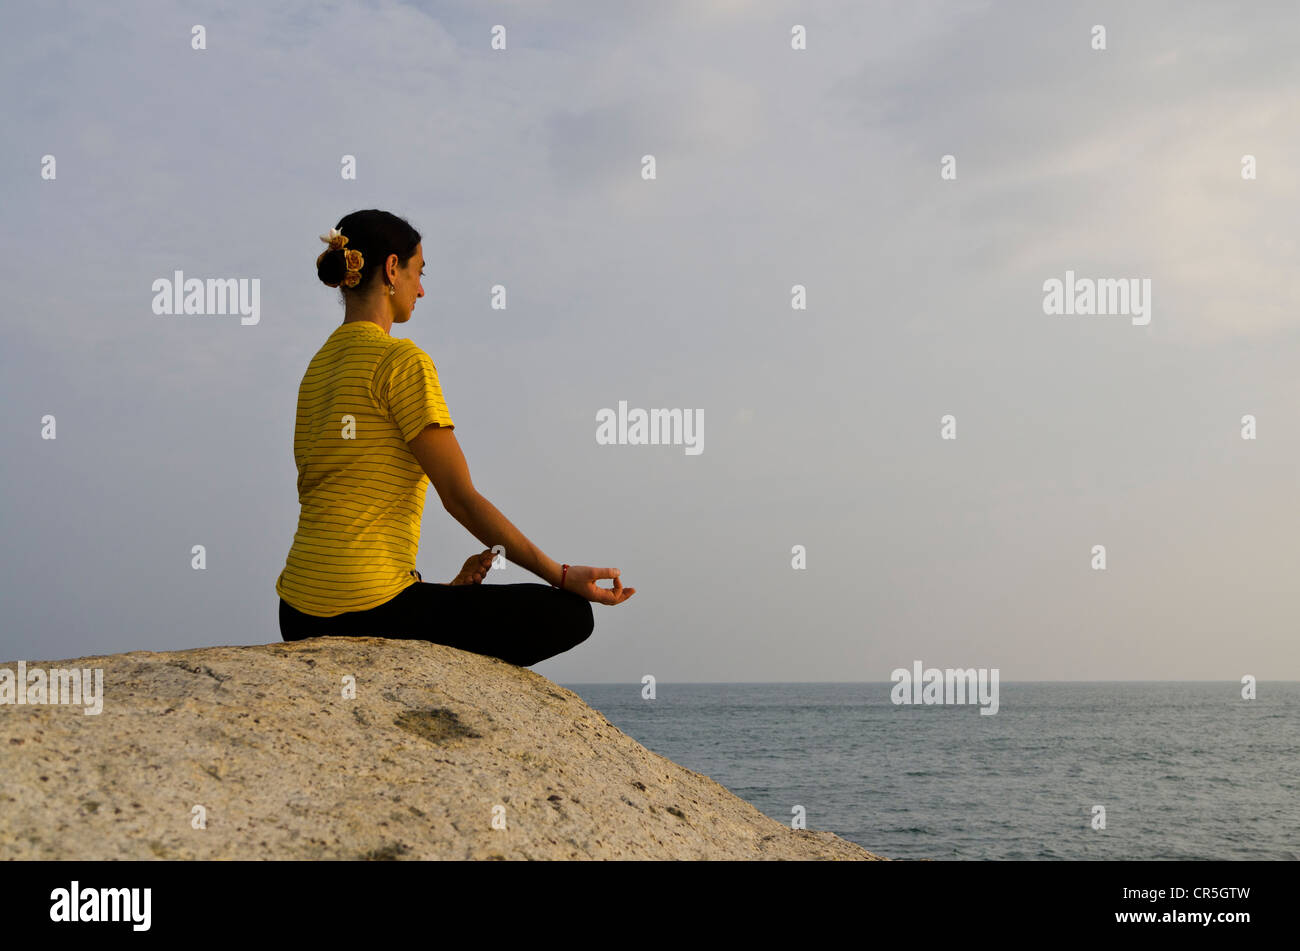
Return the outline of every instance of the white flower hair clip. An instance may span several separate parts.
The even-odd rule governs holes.
[[[348,242],[348,238],[344,237],[339,229],[331,228],[327,234],[319,236],[322,241],[326,242],[331,250],[345,247]]]

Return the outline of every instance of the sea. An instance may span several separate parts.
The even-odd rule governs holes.
[[[946,860],[1294,860],[1300,857],[1300,682],[1259,682],[1255,699],[1243,699],[1241,685],[1229,682],[1000,683],[998,712],[981,715],[979,705],[894,704],[891,683],[656,683],[654,699],[643,699],[641,684],[563,684],[643,746],[719,783],[775,820],[790,825],[802,812],[807,829],[828,830],[886,858]]]

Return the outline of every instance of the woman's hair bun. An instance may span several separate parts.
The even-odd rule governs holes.
[[[318,277],[327,286],[340,288],[343,292],[364,295],[383,277],[378,277],[389,257],[396,254],[399,267],[406,267],[420,244],[421,236],[406,220],[379,209],[366,209],[352,212],[341,219],[328,233],[319,236],[320,240],[338,247],[327,247],[316,259]]]
[[[331,287],[338,287],[346,273],[346,266],[343,249],[326,249],[318,258],[317,266],[318,276],[322,282]]]

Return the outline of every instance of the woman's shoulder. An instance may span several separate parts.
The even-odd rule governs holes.
[[[391,385],[394,380],[423,379],[437,379],[437,369],[429,354],[413,341],[408,338],[392,338],[392,342],[376,364],[374,378],[382,386]]]
[[[431,359],[424,349],[420,347],[417,343],[409,338],[395,338],[391,338],[382,359],[389,364],[405,366]]]

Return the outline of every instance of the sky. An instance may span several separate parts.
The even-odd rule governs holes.
[[[352,209],[379,207],[405,217],[423,234],[425,296],[395,332],[431,354],[476,488],[556,562],[616,567],[637,593],[621,606],[596,605],[593,637],[534,669],[558,682],[888,681],[895,667],[998,668],[1002,680],[1299,680],[1300,294],[1295,226],[1300,175],[1300,9],[1288,3],[683,3],[280,3],[275,5],[45,4],[8,10],[3,34],[0,265],[10,315],[1,352],[0,661],[279,642],[275,587],[299,517],[292,444],[297,388],[309,360],[344,316],[339,296],[314,275],[321,235]],[[154,314],[152,283],[174,274],[260,281],[259,318]],[[702,412],[704,449],[597,442],[597,413],[620,405]],[[1044,313],[1045,281],[1149,280],[1148,316]],[[428,492],[417,565],[426,580],[447,581],[480,545]],[[512,564],[487,583],[540,581]],[[356,157],[356,180],[340,176],[342,156]],[[507,309],[492,308],[493,286],[507,288]],[[206,568],[191,568],[193,545],[206,547]]]

